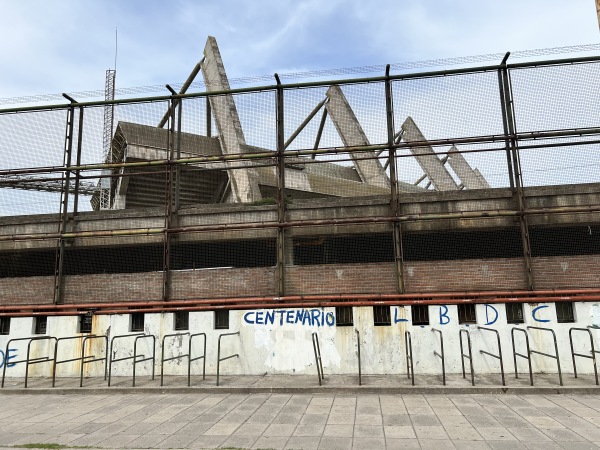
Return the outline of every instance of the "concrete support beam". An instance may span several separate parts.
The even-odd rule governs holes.
[[[339,86],[333,85],[328,90],[326,95],[329,99],[326,108],[345,146],[366,146],[370,144],[363,130],[345,96]],[[351,154],[356,169],[360,177],[363,182],[371,185],[388,188],[390,187],[390,182],[380,161],[376,159],[362,160],[359,158],[367,156],[373,156],[375,152],[358,152]]]
[[[454,190],[458,190],[459,187],[443,164],[429,145],[415,147],[411,147],[411,151],[424,172],[432,183],[436,190],[441,191]],[[409,115],[402,126],[403,133],[402,138],[407,142],[424,142],[426,139],[421,132],[411,117]]]
[[[490,188],[490,186],[477,169],[473,169],[468,163],[461,153],[458,152],[457,148],[453,145],[449,151],[448,156],[448,162],[453,170],[460,179],[466,189],[483,189]]]
[[[243,153],[246,143],[238,113],[232,95],[222,95],[209,97],[210,104],[220,138],[221,149],[224,155],[239,154]],[[230,87],[215,37],[209,36],[204,51],[205,60],[202,66],[202,71],[206,87],[209,92],[230,90]],[[248,167],[229,171],[232,191],[236,202],[254,202],[261,199],[257,173],[248,162]]]

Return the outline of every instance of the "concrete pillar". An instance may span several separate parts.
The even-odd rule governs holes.
[[[345,96],[339,86],[333,85],[328,90],[326,95],[330,99],[326,107],[331,118],[345,146],[366,146],[370,144],[363,130]],[[390,187],[390,183],[383,167],[378,159],[362,160],[359,158],[367,156],[373,156],[374,152],[353,152],[351,156],[357,171],[362,181],[368,184],[388,188]]]
[[[466,189],[482,189],[491,188],[487,182],[479,172],[471,167],[461,153],[459,153],[457,149],[453,144],[448,154],[448,162],[453,170],[460,179]]]
[[[210,104],[218,132],[222,153],[225,155],[246,153],[244,150],[246,143],[238,113],[232,95],[209,96]],[[202,66],[202,71],[206,87],[209,92],[230,90],[230,87],[215,37],[209,36],[204,51],[205,60]],[[258,172],[247,162],[247,167],[242,169],[228,170],[235,202],[253,202],[261,199],[258,181]]]
[[[415,147],[411,147],[410,150],[425,173],[437,191],[452,190],[458,190],[458,186],[430,145]],[[402,126],[403,133],[402,138],[407,142],[422,142],[427,141],[411,117],[409,115]]]

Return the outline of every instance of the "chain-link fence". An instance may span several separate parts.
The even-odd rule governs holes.
[[[373,78],[270,86],[149,98],[0,110],[0,285],[14,303],[75,303],[81,301],[79,286],[84,284],[89,302],[140,300],[173,300],[335,294],[458,291],[522,288],[598,287],[597,272],[563,283],[554,274],[557,256],[570,258],[572,266],[586,270],[585,255],[600,255],[600,120],[600,57],[504,65],[417,74],[389,75]],[[108,146],[103,141],[107,107],[114,118]]]

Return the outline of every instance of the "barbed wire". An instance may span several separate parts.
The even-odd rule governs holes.
[[[500,61],[506,53],[491,53],[479,55],[397,63],[390,64],[391,70],[398,72],[409,70],[437,67],[443,67],[492,61]],[[385,72],[386,64],[332,69],[325,69],[310,71],[285,73],[279,74],[280,79],[293,80],[332,76],[339,76],[380,73]],[[516,59],[585,52],[600,51],[600,43],[517,51],[511,53],[511,59]],[[57,101],[65,101],[62,93],[0,98],[0,105]],[[115,89],[115,96],[125,96],[161,92],[165,92],[165,84],[151,85]],[[228,79],[231,86],[236,86],[259,83],[272,83],[274,79],[273,75],[261,75]],[[89,91],[67,92],[71,96],[78,99],[104,98],[104,90],[87,90]],[[190,85],[190,89],[206,89],[204,81],[195,81]],[[184,83],[169,83],[173,88],[179,90]]]

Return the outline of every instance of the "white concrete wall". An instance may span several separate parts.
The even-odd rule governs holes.
[[[214,330],[214,312],[189,312],[190,333],[206,332],[207,336],[207,374],[216,374],[218,336],[223,333],[240,331],[240,336],[229,336],[222,339],[222,356],[239,353],[239,357],[221,363],[221,374],[316,374],[311,333],[316,332],[319,338],[325,374],[356,374],[358,368],[356,329],[360,332],[363,374],[406,374],[405,331],[411,332],[416,375],[441,373],[441,362],[432,352],[439,349],[439,337],[431,328],[443,331],[447,373],[459,373],[461,369],[459,339],[459,329],[470,331],[476,373],[499,373],[499,362],[495,359],[479,353],[482,349],[497,354],[496,334],[477,329],[477,325],[495,329],[500,332],[505,372],[514,373],[510,330],[516,325],[507,324],[504,304],[476,305],[477,324],[459,325],[457,306],[429,306],[430,326],[412,326],[410,307],[391,307],[391,326],[373,326],[373,310],[370,306],[353,308],[354,327],[337,327],[334,323],[335,308],[308,310],[290,309],[271,311],[230,311],[230,330]],[[575,323],[557,323],[554,303],[542,304],[524,304],[525,323],[517,327],[536,326],[552,328],[556,333],[562,370],[566,373],[573,373],[568,333],[570,327],[600,326],[600,305],[596,303],[574,303]],[[160,374],[161,341],[164,335],[174,333],[174,313],[145,314],[145,333],[156,337],[156,376]],[[130,315],[94,316],[93,333],[97,335],[130,335]],[[8,339],[33,336],[35,318],[11,318],[10,335],[0,336],[0,363],[4,366]],[[62,337],[78,335],[78,316],[52,316],[48,318],[47,336]],[[6,377],[24,377],[25,364],[11,365],[16,361],[25,360],[28,341],[21,341],[10,344]],[[529,330],[531,349],[554,354],[554,347],[551,332]],[[83,334],[77,339],[59,342],[58,360],[80,357]],[[189,338],[185,337],[166,338],[165,358],[187,353]],[[134,337],[114,340],[114,358],[133,356]],[[557,372],[556,360],[534,354],[532,361],[534,372]],[[54,341],[48,340],[31,343],[31,357],[53,356]],[[186,375],[187,359],[165,362],[165,374]],[[79,376],[79,361],[57,365],[57,376]],[[129,376],[133,373],[130,360],[113,363],[112,376]],[[585,333],[575,333],[575,351],[589,354],[589,336]],[[52,363],[31,365],[29,376],[51,376]],[[95,340],[86,346],[86,355],[104,356],[103,341]],[[103,376],[103,362],[85,365],[85,376]],[[138,340],[138,354],[152,355],[151,339]],[[579,373],[593,372],[591,360],[577,358]],[[151,362],[138,364],[136,369],[139,376],[151,375]],[[194,338],[193,356],[200,356],[203,350],[203,338]],[[524,337],[521,333],[516,335],[517,351],[525,353]],[[202,360],[193,363],[192,374],[201,374]],[[527,365],[526,360],[519,360],[519,370],[525,376]],[[600,331],[592,331],[596,340],[596,349],[600,348]]]

